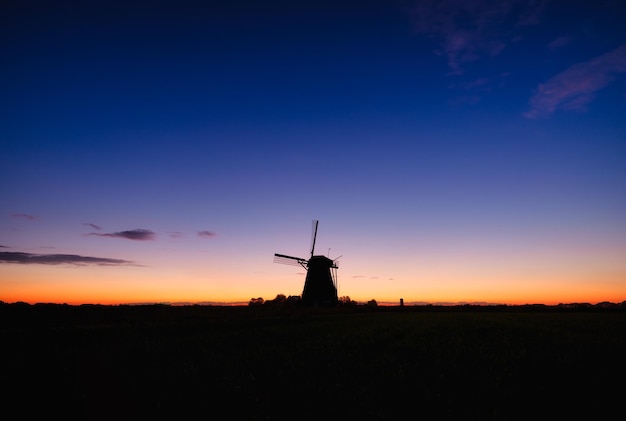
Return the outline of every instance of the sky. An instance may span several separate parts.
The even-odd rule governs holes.
[[[274,252],[307,258],[311,253],[312,221],[319,220],[315,252],[337,260],[338,294],[359,302],[451,303],[548,304],[626,300],[626,24],[626,3],[619,1],[496,0],[316,1],[99,1],[83,2],[8,0],[0,6],[1,104],[0,149],[0,300],[78,304],[169,303],[247,303],[250,298],[301,295],[305,276],[303,268],[273,263]]]

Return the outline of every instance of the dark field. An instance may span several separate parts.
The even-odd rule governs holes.
[[[0,310],[2,345],[3,412],[15,411],[16,419],[60,416],[64,419],[148,419],[152,418],[237,419],[435,419],[484,420],[616,418],[622,417],[626,373],[626,310],[533,310],[523,309],[388,307],[369,308],[362,306],[322,310],[275,308],[188,306],[71,306],[2,304]]]

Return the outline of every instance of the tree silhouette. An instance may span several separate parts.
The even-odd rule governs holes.
[[[357,305],[357,302],[353,300],[348,296],[343,296],[338,298],[338,303],[341,306],[353,306]]]
[[[264,304],[264,299],[260,297],[256,298],[251,298],[249,304],[249,306],[260,306]]]

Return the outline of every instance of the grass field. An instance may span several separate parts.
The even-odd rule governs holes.
[[[623,413],[623,394],[626,377],[626,311],[571,311],[464,308],[437,309],[388,307],[314,310],[203,306],[90,306],[10,305],[0,305],[4,383],[9,389],[3,395],[3,411],[13,410],[27,418],[61,416],[65,419],[148,419],[153,418],[236,419],[433,419],[496,420],[588,418],[593,419]]]

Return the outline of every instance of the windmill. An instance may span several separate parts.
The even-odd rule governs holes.
[[[298,266],[302,266],[307,272],[302,297],[302,303],[305,305],[320,306],[332,306],[336,305],[338,301],[337,286],[337,276],[336,271],[338,268],[336,261],[326,256],[314,254],[317,231],[319,221],[314,219],[311,252],[309,259],[274,253],[274,262],[278,263]]]

